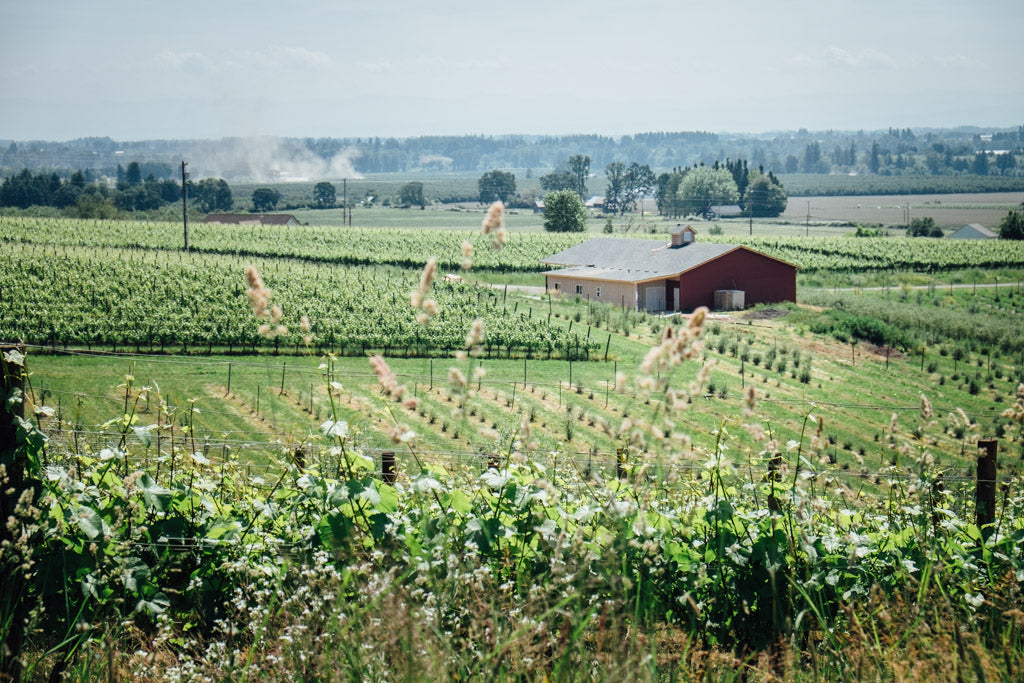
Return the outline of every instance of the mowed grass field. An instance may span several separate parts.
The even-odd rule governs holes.
[[[1024,199],[1023,192],[917,195],[830,196],[814,197],[790,197],[787,209],[781,217],[781,222],[804,223],[809,213],[811,223],[830,222],[847,222],[868,225],[905,225],[908,206],[910,219],[932,217],[938,226],[948,230],[955,229],[971,223],[979,223],[994,230],[1010,209],[1019,208]]]

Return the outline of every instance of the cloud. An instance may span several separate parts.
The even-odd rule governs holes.
[[[363,61],[357,62],[357,66],[362,69],[371,73],[377,74],[391,72],[395,70],[394,64],[389,61],[383,60],[381,61],[372,61],[374,62]]]
[[[959,54],[944,54],[936,56],[933,60],[935,64],[945,67],[973,67],[980,66],[981,62],[975,58]]]
[[[864,48],[857,51],[853,51],[833,45],[829,45],[815,55],[801,54],[794,55],[789,61],[788,66],[799,68],[819,68],[833,66],[852,68],[864,68],[891,67],[895,65],[895,60],[889,55],[881,51],[871,48]]]
[[[232,59],[233,63],[238,66],[258,67],[264,69],[290,69],[295,67],[320,69],[331,68],[334,64],[334,60],[325,52],[309,50],[301,47],[272,47],[265,50],[248,50],[241,53]]]
[[[211,65],[211,61],[204,54],[196,52],[178,52],[165,50],[157,56],[156,60],[159,65],[167,68],[185,73],[196,75],[206,73],[209,69]]]

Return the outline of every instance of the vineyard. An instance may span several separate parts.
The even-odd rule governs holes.
[[[1020,291],[921,290],[810,294],[818,308],[780,307],[734,316],[659,318],[611,306],[436,279],[425,294],[419,269],[433,254],[455,272],[466,231],[195,227],[192,253],[179,251],[180,226],[0,218],[0,341],[28,341],[27,350],[4,347],[1,450],[8,475],[0,502],[18,521],[18,535],[0,548],[0,620],[22,660],[0,651],[0,664],[29,678],[235,679],[701,679],[745,675],[768,679],[1011,679],[1024,664],[1024,493],[1021,489],[1024,360],[1019,353]],[[750,245],[820,273],[902,269],[935,271],[1023,264],[1013,246],[896,239],[756,238]],[[535,272],[539,259],[581,239],[514,232],[501,252],[476,235],[473,268]],[[257,267],[282,330],[260,327],[248,265]],[[978,442],[996,442],[999,485],[983,496]],[[436,301],[436,315],[426,316],[416,291]]]
[[[265,258],[289,258],[343,265],[389,265],[419,269],[432,257],[436,257],[441,268],[457,272],[462,261],[461,244],[467,239],[474,245],[474,268],[504,272],[539,272],[546,269],[539,262],[550,255],[588,239],[588,234],[515,233],[501,251],[491,250],[488,237],[455,230],[421,230],[365,228],[198,225],[190,229],[190,247],[199,253]],[[798,265],[803,273],[883,271],[902,270],[936,272],[971,268],[1024,267],[1024,243],[999,240],[969,240],[772,236],[739,236],[719,237],[701,235],[701,240],[743,244]],[[38,244],[51,246],[112,247],[126,249],[177,250],[183,242],[181,225],[120,221],[110,222],[0,217],[0,242]],[[667,235],[645,235],[653,240],[667,241]]]
[[[584,358],[598,347],[595,341],[548,326],[539,300],[536,309],[505,303],[501,292],[454,282],[438,282],[434,293],[442,312],[427,325],[419,324],[408,298],[418,285],[418,272],[378,270],[259,259],[84,247],[62,248],[15,244],[4,248],[0,256],[0,313],[5,337],[37,344],[156,350],[249,352],[301,350],[295,337],[281,349],[282,338],[261,336],[248,310],[242,270],[249,264],[257,265],[287,315],[281,322],[298,332],[302,315],[311,321],[302,349],[364,355],[370,350],[409,356],[449,353],[462,347],[471,322],[481,317],[488,329],[486,355],[539,355]]]

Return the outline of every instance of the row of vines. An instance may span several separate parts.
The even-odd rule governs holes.
[[[418,285],[418,275],[411,271],[371,269],[285,261],[153,251],[44,247],[14,244],[0,250],[0,331],[6,339],[53,346],[121,346],[147,350],[224,351],[286,350],[297,346],[360,354],[380,350],[396,355],[418,355],[462,349],[472,321],[482,317],[488,333],[482,349],[486,355],[521,355],[584,358],[598,347],[596,340],[549,324],[543,312],[503,301],[503,293],[458,282],[437,282],[433,291],[441,312],[427,324],[417,323],[409,295]],[[269,338],[260,335],[247,301],[243,271],[247,264],[255,264],[286,316],[280,321],[293,333]],[[300,316],[310,320],[309,332],[300,331]]]
[[[588,234],[516,233],[499,253],[489,247],[489,237],[460,230],[419,230],[413,229],[210,225],[202,224],[191,227],[190,246],[195,251],[212,254],[292,258],[346,265],[390,265],[413,268],[421,267],[433,256],[443,269],[458,270],[463,259],[462,244],[467,239],[474,247],[474,268],[511,272],[539,272],[547,269],[540,262],[549,256],[588,239]],[[799,266],[803,272],[829,271],[846,272],[889,270],[939,271],[996,267],[1024,267],[1024,243],[995,240],[975,240],[770,236],[701,236],[704,241],[740,243]],[[179,224],[120,221],[91,221],[0,217],[0,238],[1,242],[164,250],[179,249],[183,242],[182,228]],[[652,235],[651,240],[667,240],[666,235]]]

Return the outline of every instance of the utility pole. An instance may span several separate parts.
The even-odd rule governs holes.
[[[349,225],[350,227],[351,221],[349,207],[347,199],[347,179],[343,177],[343,225]]]
[[[183,160],[181,163],[182,200],[184,235],[184,248],[187,253],[189,250],[189,235],[188,228],[187,205],[187,175],[186,171],[187,163]]]

